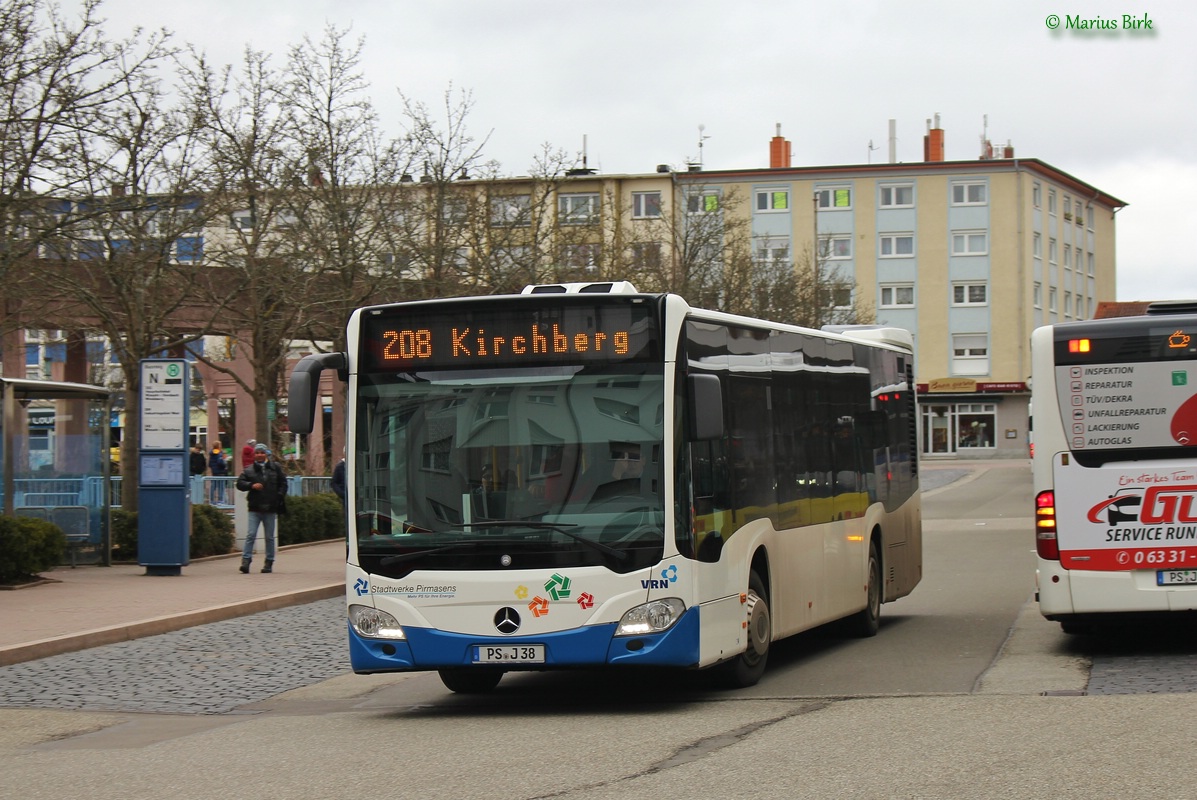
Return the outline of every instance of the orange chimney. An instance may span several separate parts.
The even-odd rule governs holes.
[[[791,167],[791,143],[782,137],[780,132],[781,126],[779,122],[776,126],[776,134],[770,142],[770,169],[782,169]]]
[[[932,120],[927,120],[928,132],[924,139],[924,162],[944,162],[944,132],[939,125],[939,115],[935,114],[934,127],[932,127]]]

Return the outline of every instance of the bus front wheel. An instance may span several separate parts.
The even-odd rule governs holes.
[[[492,691],[499,683],[504,673],[499,669],[478,668],[480,669],[445,669],[439,670],[439,675],[444,685],[450,690],[456,693],[467,694],[483,694]]]
[[[748,639],[745,651],[731,661],[721,666],[723,682],[731,688],[744,688],[757,684],[765,671],[771,639],[771,619],[764,582],[754,570],[749,574],[749,582],[746,606],[747,627],[746,631]]]

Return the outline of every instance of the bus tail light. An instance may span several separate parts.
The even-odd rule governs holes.
[[[1056,514],[1054,496],[1054,491],[1041,491],[1036,498],[1035,522],[1036,530],[1036,548],[1038,556],[1046,560],[1059,560],[1059,550],[1057,536]]]

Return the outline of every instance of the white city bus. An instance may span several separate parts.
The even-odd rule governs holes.
[[[1100,623],[1127,621],[1148,615],[1197,610],[1197,340],[1197,303],[1156,303],[1142,316],[1067,323],[1038,328],[1032,335],[1032,382],[1035,446],[1032,462],[1036,502],[1037,581],[1040,610],[1047,619],[1059,621],[1066,633],[1088,632]]]
[[[772,641],[846,616],[861,635],[876,634],[881,603],[909,594],[921,577],[921,526],[911,336],[893,328],[823,332],[690,308],[679,296],[640,294],[626,282],[528,287],[521,295],[450,299],[366,307],[351,315],[345,352],[306,357],[293,372],[289,406],[291,430],[309,432],[319,372],[335,368],[348,383],[348,543],[347,594],[351,664],[356,673],[435,670],[457,692],[489,692],[507,671],[604,666],[721,667],[728,684],[744,686],[759,680]]]

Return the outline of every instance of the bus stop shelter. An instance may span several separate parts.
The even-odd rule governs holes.
[[[51,521],[65,532],[72,565],[78,558],[109,565],[111,557],[109,444],[111,419],[111,391],[104,387],[75,383],[7,378],[0,378],[0,405],[2,409],[0,439],[4,514],[35,517]]]

